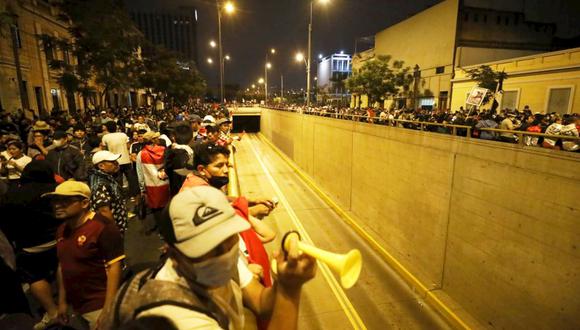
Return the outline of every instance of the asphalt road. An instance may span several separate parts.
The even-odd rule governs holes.
[[[279,248],[281,238],[286,231],[298,229],[311,243],[323,249],[337,253],[344,253],[354,248],[360,249],[363,257],[363,267],[358,283],[350,289],[345,290],[340,287],[336,274],[327,269],[319,268],[316,278],[306,285],[303,291],[300,310],[299,329],[449,329],[448,325],[422,301],[387,265],[376,252],[369,247],[310,187],[306,185],[287,163],[266,144],[255,135],[246,135],[242,141],[237,143],[236,161],[242,195],[250,197],[277,197],[280,201],[279,205],[265,221],[277,231],[278,235],[275,241],[265,246],[270,252]],[[156,233],[147,235],[142,221],[134,218],[130,221],[126,239],[126,248],[127,260],[132,269],[137,271],[155,264],[159,259],[162,242]]]

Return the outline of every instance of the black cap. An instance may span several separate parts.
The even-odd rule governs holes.
[[[67,132],[60,130],[59,130],[55,132],[53,136],[53,139],[59,140],[63,138],[67,137]]]

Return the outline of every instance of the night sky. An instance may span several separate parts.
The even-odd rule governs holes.
[[[235,0],[237,11],[233,16],[226,16],[222,19],[224,52],[232,57],[232,62],[226,62],[225,75],[226,83],[235,83],[246,89],[264,75],[263,67],[267,50],[273,47],[277,49],[277,54],[270,59],[274,67],[269,74],[270,86],[278,91],[280,84],[280,74],[284,75],[284,88],[305,88],[305,66],[294,62],[294,56],[299,49],[306,53],[309,0]],[[439,2],[438,0],[330,0],[329,5],[315,4],[313,32],[313,78],[316,71],[314,60],[321,53],[325,55],[343,50],[352,55],[356,38],[373,35],[377,32]],[[217,49],[209,48],[209,42],[212,38],[217,41],[217,17],[214,0],[125,0],[128,7],[147,9],[156,8],[171,8],[181,5],[194,6],[198,8],[198,45],[199,67],[211,87],[218,85],[218,67],[215,62],[212,67],[205,62],[208,57],[217,58]]]

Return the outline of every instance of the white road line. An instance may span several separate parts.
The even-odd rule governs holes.
[[[328,267],[322,262],[318,261],[318,266],[332,291],[350,322],[354,329],[367,329],[365,325],[356,310],[335,278]],[[312,240],[293,209],[262,159],[262,157],[255,148],[253,139],[252,138],[249,144],[256,157],[281,203],[285,208],[297,229],[299,231],[303,241],[309,244],[313,244]]]

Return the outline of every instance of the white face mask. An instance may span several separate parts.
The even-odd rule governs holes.
[[[235,244],[230,251],[222,255],[199,263],[193,264],[193,266],[196,276],[196,282],[205,286],[213,288],[226,285],[232,277],[239,257],[239,248],[238,244]]]

